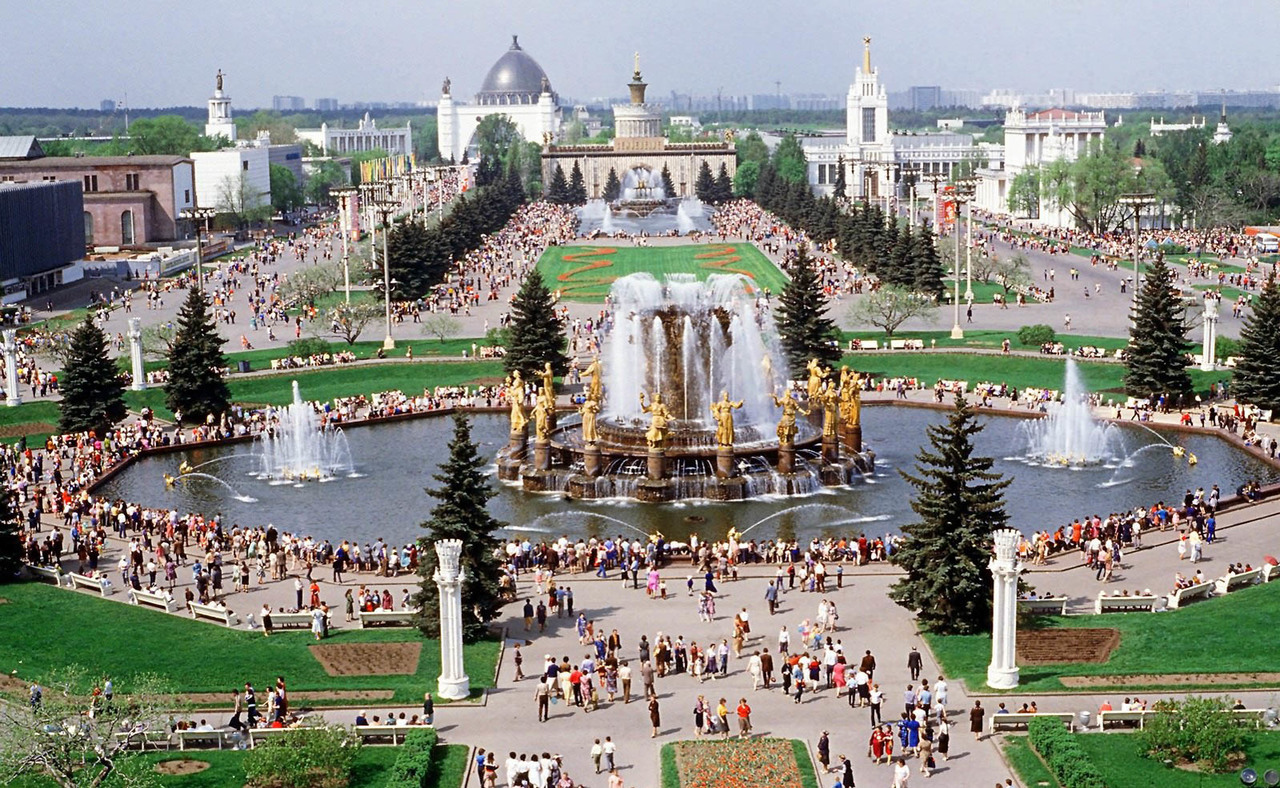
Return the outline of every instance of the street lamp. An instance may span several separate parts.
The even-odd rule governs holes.
[[[966,302],[972,304],[974,297],[971,278],[971,268],[973,241],[972,234],[972,202],[975,195],[978,179],[970,176],[958,180],[956,184],[958,189],[962,190],[968,196],[966,212],[966,291],[965,296]]]
[[[395,349],[395,342],[392,335],[391,320],[391,280],[389,272],[389,261],[387,247],[387,239],[389,232],[389,220],[397,208],[397,203],[392,200],[382,200],[377,203],[376,208],[383,220],[383,248],[382,253],[384,273],[384,290],[386,333],[383,346],[385,350]]]
[[[358,189],[351,187],[341,187],[330,190],[330,194],[338,199],[341,213],[340,222],[342,245],[342,259],[344,271],[344,282],[345,302],[349,305],[351,293],[349,262],[349,244],[348,237],[351,231],[351,222],[350,211],[352,198],[358,193]]]
[[[197,283],[197,291],[203,296],[203,288],[202,284],[203,276],[202,270],[203,258],[202,229],[207,230],[207,222],[216,215],[216,210],[212,208],[207,208],[191,207],[193,208],[181,210],[178,217],[195,223],[197,246],[197,258],[195,268]]]
[[[951,335],[951,339],[964,339],[964,333],[959,320],[960,284],[959,268],[961,252],[959,208],[969,202],[970,194],[957,187],[952,199],[957,203],[957,216],[955,224],[955,260],[953,268],[954,286],[954,296],[953,303],[954,321]]]
[[[936,229],[939,223],[938,210],[938,205],[939,187],[947,178],[940,173],[935,172],[923,176],[923,180],[928,181],[931,185],[931,191],[932,205],[933,209],[931,219],[931,226]]]
[[[1140,215],[1144,206],[1154,203],[1154,194],[1150,192],[1135,192],[1123,194],[1118,197],[1118,203],[1132,209],[1134,219],[1133,242],[1132,248],[1133,254],[1134,277],[1132,298],[1133,302],[1133,309],[1131,317],[1131,324],[1136,321],[1140,275],[1139,264],[1139,251]]]

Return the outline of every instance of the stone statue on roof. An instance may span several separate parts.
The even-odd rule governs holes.
[[[451,95],[451,82],[450,78],[446,75],[442,84],[442,94],[448,96],[446,95]]]
[[[220,68],[216,75],[216,88],[219,92],[223,90],[223,74]]]

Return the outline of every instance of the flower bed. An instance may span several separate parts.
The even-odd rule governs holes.
[[[819,787],[806,746],[801,741],[781,739],[753,739],[720,741],[681,741],[662,747],[662,788],[754,788],[762,785]]]

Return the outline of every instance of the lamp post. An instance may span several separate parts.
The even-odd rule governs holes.
[[[960,222],[958,209],[969,201],[969,195],[958,188],[953,197],[957,205],[957,216],[955,224],[955,260],[953,268],[954,286],[954,294],[953,303],[954,321],[951,335],[951,339],[964,339],[964,333],[959,320],[960,286],[959,268],[961,255]]]
[[[1143,208],[1154,201],[1154,194],[1150,192],[1136,192],[1119,195],[1118,203],[1132,209],[1134,218],[1133,241],[1132,248],[1134,272],[1132,302],[1131,324],[1135,323],[1137,314],[1139,285],[1140,279],[1139,256],[1140,215]]]
[[[931,184],[932,211],[931,224],[936,231],[939,223],[938,214],[938,207],[939,186],[947,179],[940,173],[930,173],[922,178]]]
[[[378,202],[376,207],[383,220],[382,245],[383,243],[382,257],[384,272],[384,292],[386,333],[383,346],[385,350],[395,349],[395,342],[392,335],[391,320],[391,303],[390,292],[391,280],[389,272],[389,261],[387,247],[387,239],[389,232],[389,220],[397,208],[397,202],[390,200],[383,200]]]
[[[180,211],[179,217],[186,220],[191,221],[195,224],[197,245],[197,258],[195,268],[198,292],[203,295],[202,275],[203,253],[202,230],[206,230],[208,221],[217,214],[214,208],[207,208],[193,207]]]
[[[351,200],[358,191],[352,187],[341,187],[330,190],[330,194],[338,199],[341,213],[340,222],[342,245],[342,258],[344,273],[344,282],[345,302],[349,305],[351,293],[349,262],[349,242],[348,237],[351,231],[351,219],[350,214]]]
[[[977,184],[977,179],[973,177],[966,177],[957,181],[957,187],[968,196],[966,208],[966,228],[965,232],[966,242],[966,291],[965,296],[966,302],[971,304],[974,298],[971,277],[971,267],[973,243],[972,234],[972,204]]]

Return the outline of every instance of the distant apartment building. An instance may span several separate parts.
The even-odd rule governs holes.
[[[304,98],[297,96],[290,96],[274,95],[272,101],[272,109],[279,112],[287,112],[300,111],[306,108]]]
[[[317,98],[315,101],[315,107],[316,111],[329,112],[339,111],[339,101],[335,98]]]
[[[918,112],[930,110],[942,105],[942,91],[940,86],[911,86],[908,90],[911,110]]]
[[[104,99],[100,101],[100,111],[104,113],[114,113],[117,108],[117,102],[113,99]]]

